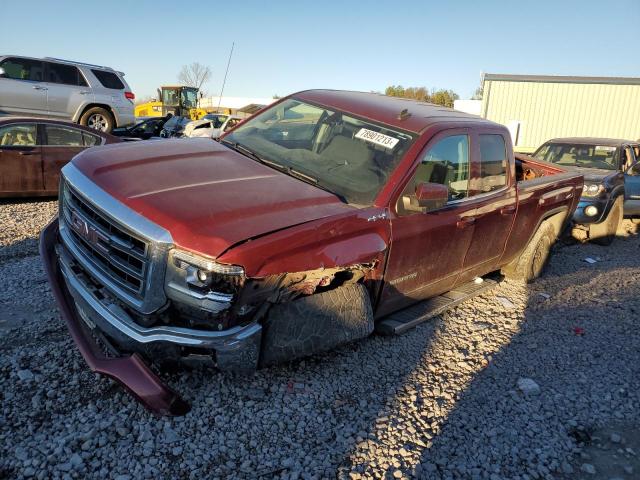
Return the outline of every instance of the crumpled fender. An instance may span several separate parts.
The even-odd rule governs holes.
[[[383,208],[371,207],[356,211],[308,222],[235,245],[217,259],[221,262],[244,266],[247,277],[262,277],[291,272],[300,272],[326,268],[376,263],[372,278],[381,278],[391,235],[391,228],[387,213]]]

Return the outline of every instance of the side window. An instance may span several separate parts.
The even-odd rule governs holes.
[[[84,146],[88,147],[100,145],[102,144],[102,137],[85,132],[82,132],[83,142],[84,142]]]
[[[46,82],[79,86],[86,86],[86,82],[76,66],[47,62],[47,67]]]
[[[418,185],[422,183],[435,183],[444,185],[449,189],[449,202],[463,199],[468,196],[469,184],[469,139],[467,135],[457,135],[444,138],[431,147],[424,155],[413,177],[408,183],[398,202],[397,211],[399,215],[405,215],[415,212],[423,211],[418,204],[415,192]]]
[[[125,88],[124,85],[115,73],[94,69],[90,70],[96,77],[104,88],[115,89],[120,90]],[[177,104],[177,101],[174,103]]]
[[[15,58],[7,58],[0,65],[4,71],[3,77],[18,80],[43,81],[43,63],[39,61],[35,60]]]
[[[36,128],[35,124],[19,124],[17,125],[9,125],[0,128],[0,146],[4,146],[8,147],[12,146],[16,147],[27,146],[36,146],[37,143]]]
[[[224,129],[225,132],[233,128],[238,124],[240,120],[236,119],[230,119]]]
[[[83,135],[82,137],[83,132],[80,130],[54,125],[46,124],[45,126],[46,146],[67,146],[80,147],[84,146]]]
[[[628,146],[624,148],[623,161],[622,166],[623,170],[627,170],[630,166],[634,164],[636,160],[636,158],[634,155],[634,149],[630,146]]]
[[[472,188],[475,192],[482,193],[489,192],[503,188],[507,183],[507,166],[506,149],[504,137],[498,134],[479,134],[480,160],[480,178],[476,181],[472,181]]]

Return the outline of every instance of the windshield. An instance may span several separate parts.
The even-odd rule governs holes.
[[[611,146],[580,144],[554,143],[547,143],[537,150],[533,157],[562,166],[567,166],[613,170],[617,169],[618,160],[617,149],[615,146]]]
[[[261,158],[291,173],[300,174],[315,181],[317,185],[334,193],[349,203],[364,205],[371,204],[413,141],[412,135],[353,117],[343,112],[309,104],[293,99],[289,99],[248,120],[224,138],[224,143],[237,144],[250,150]]]
[[[162,103],[166,106],[178,106],[179,104],[178,89],[172,89],[162,88]]]
[[[203,119],[212,120],[213,122],[213,128],[221,128],[225,121],[227,120],[228,116],[224,115],[208,114],[203,117]]]
[[[189,108],[194,108],[197,103],[197,91],[190,89],[182,89],[182,103],[184,107]]]

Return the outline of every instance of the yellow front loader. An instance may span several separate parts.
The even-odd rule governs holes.
[[[188,117],[194,120],[198,120],[208,113],[206,110],[198,107],[198,88],[185,86],[161,86],[158,90],[158,100],[144,103],[135,106],[135,117],[161,117],[170,114]]]

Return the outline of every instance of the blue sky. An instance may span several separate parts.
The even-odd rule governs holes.
[[[307,88],[330,88],[383,91],[388,84],[450,88],[466,99],[473,94],[482,72],[502,73],[612,76],[640,76],[640,0],[574,1],[393,1],[281,1],[277,2],[120,1],[109,2],[20,0],[1,4],[0,53],[59,57],[106,65],[125,72],[127,80],[137,96],[153,95],[158,85],[174,83],[181,66],[196,61],[211,67],[213,75],[206,89],[210,95],[219,93],[232,40],[236,42],[225,94],[236,96],[280,96]]]

